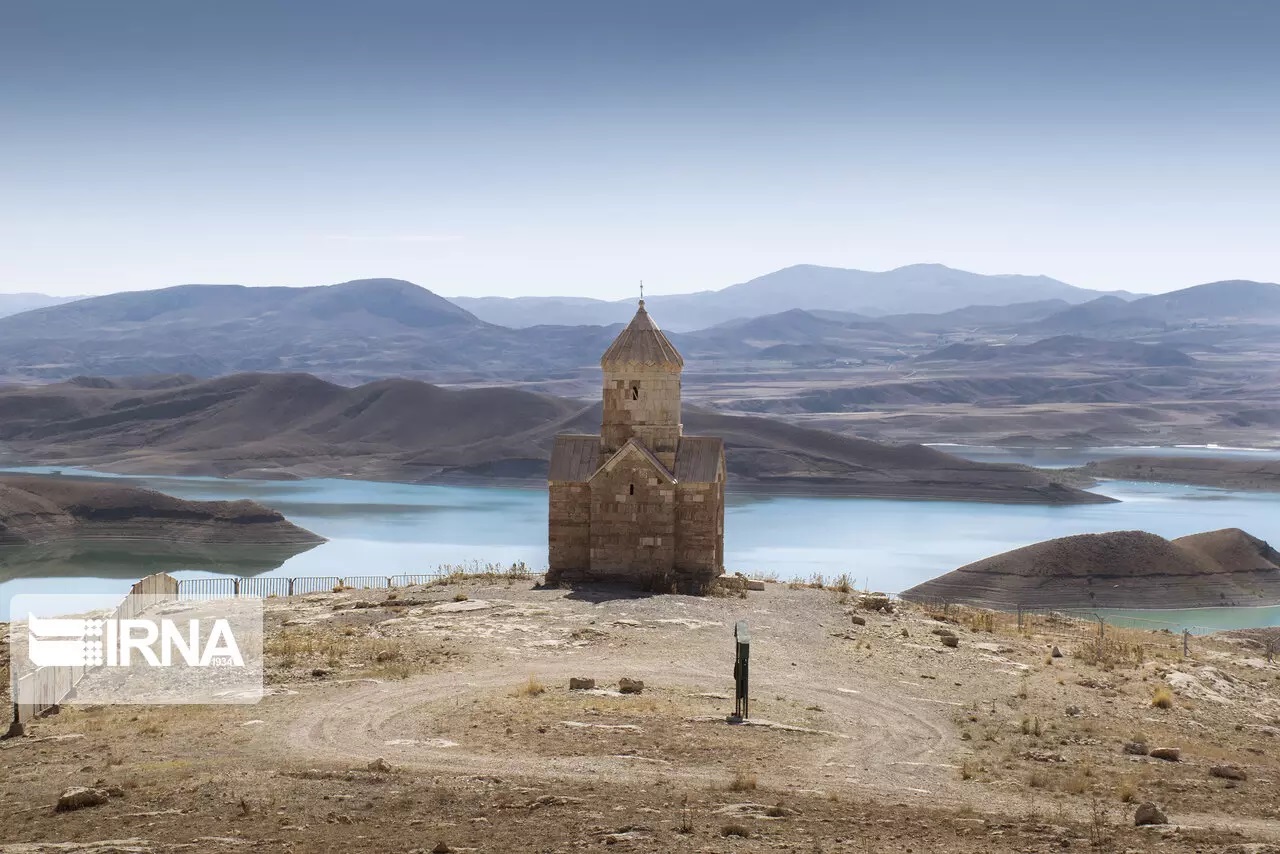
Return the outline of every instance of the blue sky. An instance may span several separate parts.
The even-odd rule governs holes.
[[[5,5],[0,45],[0,291],[95,293],[197,282],[305,285],[384,275],[410,279],[443,294],[631,296],[640,277],[654,293],[717,288],[799,262],[878,269],[931,261],[981,272],[1041,273],[1087,287],[1159,291],[1228,277],[1280,281],[1280,4],[1269,0],[1076,2],[667,2],[411,2],[92,0],[19,0]]]

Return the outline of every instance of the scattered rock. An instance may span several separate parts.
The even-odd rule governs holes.
[[[857,615],[851,615],[851,621],[853,625],[862,626],[866,626],[866,620],[864,617]]]
[[[430,610],[436,613],[459,613],[491,609],[494,604],[483,600],[469,600],[464,598],[432,606]]]
[[[314,668],[311,672],[311,676],[318,678],[322,678],[328,675],[330,671],[324,668]]]
[[[1060,754],[1048,751],[1032,750],[1027,750],[1020,754],[1020,758],[1043,762],[1050,762],[1059,763],[1066,762],[1066,758]]]
[[[943,646],[951,648],[957,648],[959,640],[957,636],[953,634],[944,634],[940,636],[940,640]]]
[[[450,854],[454,850],[443,841],[439,841],[431,850],[432,854]]]
[[[860,601],[860,605],[863,609],[876,611],[886,613],[893,613],[894,608],[892,602],[886,594],[882,593],[870,593],[862,597]]]
[[[104,789],[80,786],[67,788],[59,798],[55,808],[55,812],[67,812],[100,805],[106,803],[110,797],[109,793]]]
[[[594,678],[580,677],[571,677],[569,683],[570,690],[594,690],[596,686]]]
[[[644,688],[644,682],[640,680],[624,677],[619,680],[619,692],[625,694],[638,694],[642,692]]]
[[[1079,706],[1073,705],[1068,705],[1065,710],[1065,715],[1073,717],[1081,715],[1083,710]]]
[[[549,795],[543,795],[530,802],[527,806],[530,810],[551,806],[558,806],[575,805],[583,803],[583,799],[569,796]]]
[[[395,769],[384,759],[380,757],[368,763],[368,770],[372,772],[385,773],[390,773]]]
[[[1050,654],[1052,658],[1059,658],[1063,657],[1063,654],[1058,646],[1054,645],[1052,648]]]
[[[1157,825],[1167,824],[1168,820],[1167,815],[1154,803],[1146,802],[1139,805],[1135,812],[1134,822],[1136,826]]]
[[[1148,755],[1150,751],[1148,747],[1144,742],[1126,742],[1123,746],[1123,753],[1131,755],[1144,756]]]
[[[1157,747],[1150,750],[1148,754],[1150,757],[1167,761],[1176,762],[1180,761],[1180,748],[1172,747]]]
[[[1234,781],[1243,781],[1247,780],[1247,773],[1242,769],[1233,765],[1217,765],[1210,768],[1210,772],[1211,776]]]

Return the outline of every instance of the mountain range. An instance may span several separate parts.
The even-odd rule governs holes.
[[[510,388],[446,389],[413,380],[389,379],[350,388],[303,374],[239,374],[209,380],[175,377],[122,381],[93,378],[29,387],[0,387],[0,439],[17,461],[59,465],[90,465],[128,473],[196,474],[275,478],[340,476],[420,482],[498,480],[544,483],[553,438],[560,432],[598,433],[601,406]],[[1040,472],[1025,467],[972,462],[918,445],[891,446],[762,418],[727,415],[687,406],[682,415],[686,434],[714,434],[725,438],[728,467],[736,488],[880,496],[1046,503],[1091,503],[1109,499],[1055,483]]]
[[[1043,276],[976,274],[936,264],[917,264],[882,272],[798,264],[726,288],[689,294],[649,296],[645,301],[652,311],[665,318],[668,331],[691,331],[736,319],[786,311],[790,309],[831,310],[875,316],[913,312],[923,304],[940,313],[982,304],[999,305],[1055,299],[1071,305],[1097,298],[1099,293]],[[627,322],[634,309],[633,299],[611,301],[568,297],[456,297],[450,300],[485,321],[514,328],[541,325],[605,325]],[[1132,295],[1117,292],[1117,298]]]
[[[1227,280],[1130,300],[1109,294],[1081,302],[1036,290],[1026,302],[977,304],[935,313],[869,314],[830,308],[789,308],[668,335],[687,360],[686,400],[713,410],[766,414],[886,441],[1066,444],[1168,442],[1275,443],[1264,414],[1280,405],[1280,285]],[[467,387],[512,386],[572,398],[599,399],[599,358],[621,325],[503,327],[414,284],[395,279],[375,279],[301,288],[194,285],[81,299],[0,318],[0,382],[49,383],[80,376],[186,375],[202,379],[246,372],[309,373],[348,387],[397,376]],[[660,325],[689,320],[675,305],[661,310],[656,297],[650,311]],[[940,300],[918,299],[918,306],[942,307]]]

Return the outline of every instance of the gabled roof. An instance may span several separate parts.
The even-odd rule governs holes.
[[[600,440],[599,435],[585,435],[563,434],[556,437],[552,452],[548,476],[548,481],[587,482],[599,467],[598,463]]]
[[[612,470],[617,463],[629,454],[638,454],[649,463],[667,482],[674,482],[675,478],[671,471],[659,460],[638,439],[632,438],[622,445],[617,452],[601,464],[599,468],[589,479],[593,479],[600,474]]]
[[[683,367],[683,358],[654,322],[645,309],[642,298],[636,314],[628,325],[617,337],[603,355],[601,361],[602,367],[630,365]]]
[[[678,482],[715,482],[720,479],[721,465],[723,458],[723,440],[718,437],[682,436],[678,444],[675,467],[675,477]]]

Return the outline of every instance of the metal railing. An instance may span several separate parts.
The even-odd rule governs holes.
[[[26,722],[56,707],[69,696],[83,677],[94,668],[82,665],[72,666],[42,666],[24,675],[14,684],[12,727],[10,733],[21,732]],[[131,586],[129,593],[106,619],[123,620],[134,618],[158,598],[178,599],[178,582],[166,573],[158,573],[142,579]],[[32,701],[22,702],[23,697],[34,697]]]
[[[355,576],[308,576],[294,577],[272,576],[246,577],[205,577],[178,580],[177,585],[177,597],[182,600],[245,597],[266,598],[304,595],[341,590],[380,590],[428,584],[450,577],[449,572],[386,576],[365,575]]]

